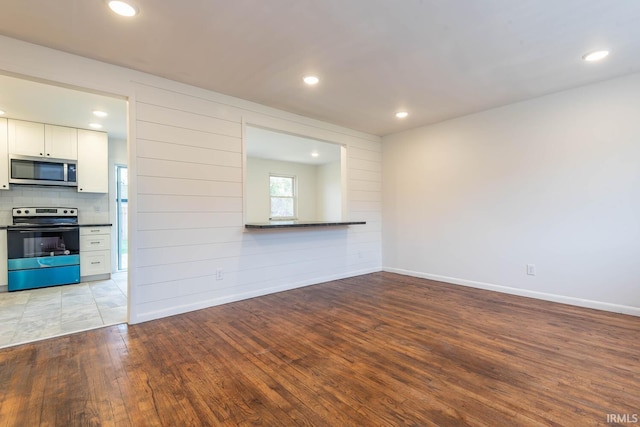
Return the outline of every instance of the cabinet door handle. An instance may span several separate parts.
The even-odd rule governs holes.
[[[100,244],[100,241],[93,241],[89,243],[93,245],[94,244]]]
[[[91,262],[92,265],[99,264],[102,262]]]

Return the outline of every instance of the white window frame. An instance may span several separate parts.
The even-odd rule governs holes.
[[[269,219],[272,221],[286,221],[297,220],[298,207],[297,206],[298,197],[297,196],[297,177],[294,175],[290,175],[278,173],[269,173],[269,185],[268,189],[269,193]],[[272,177],[292,179],[292,183],[293,195],[289,198],[293,198],[293,216],[289,217],[272,217],[271,212],[273,211],[271,206],[273,197],[278,197],[283,198],[283,196],[272,196],[270,190],[270,183]]]

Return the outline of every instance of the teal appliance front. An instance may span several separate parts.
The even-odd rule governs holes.
[[[76,283],[80,283],[79,229],[76,208],[13,208],[13,225],[7,226],[8,280],[8,290],[13,291]]]

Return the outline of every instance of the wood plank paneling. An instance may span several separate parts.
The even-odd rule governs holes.
[[[322,271],[324,268],[347,263],[350,256],[346,248],[328,245],[324,247],[316,247],[290,251],[284,250],[279,252],[267,254],[263,253],[230,257],[223,257],[215,258],[205,255],[204,259],[182,259],[178,262],[162,263],[140,268],[144,274],[139,283],[141,285],[148,285],[159,284],[166,281],[175,281],[186,278],[206,276],[214,276],[217,269],[222,268],[227,274],[235,272],[235,282],[226,276],[224,284],[219,282],[219,286],[228,287],[227,283],[234,283],[233,286],[257,279],[264,280],[269,277],[280,278],[301,274],[310,271]],[[159,287],[155,286],[156,294]]]
[[[321,123],[298,116],[291,116],[287,118],[282,118],[281,115],[263,114],[253,111],[248,111],[242,116],[247,125],[262,127],[269,129],[285,131],[290,134],[304,136],[310,138],[334,143],[350,147],[354,147],[376,151],[382,151],[381,138],[371,135],[349,129],[339,127],[326,123]]]
[[[214,181],[208,181],[206,175],[199,180],[195,179],[179,179],[175,178],[140,176],[138,179],[138,193],[142,194],[198,196],[231,197],[242,197],[242,184],[234,182]]]
[[[138,121],[155,123],[169,125],[175,127],[227,136],[234,137],[241,137],[241,126],[240,122],[231,121],[194,113],[184,111],[166,106],[159,106],[147,104],[143,102],[138,102],[136,112]]]
[[[351,189],[349,195],[349,199],[355,201],[382,201],[382,195],[380,191],[358,191]]]
[[[348,170],[348,174],[350,181],[358,180],[370,182],[381,183],[382,181],[382,174],[381,169],[374,171],[361,170],[359,169],[351,168]]]
[[[241,152],[241,138],[234,136],[229,136],[223,135],[180,127],[171,126],[163,124],[139,121],[137,131],[138,138],[148,140],[205,148],[222,151]]]
[[[182,240],[176,241],[173,237],[168,237],[153,247],[141,248],[138,253],[138,266],[143,267],[203,260],[213,260],[219,258],[243,258],[248,262],[253,262],[250,256],[256,256],[263,257],[265,253],[285,259],[292,257],[300,252],[313,248],[338,248],[343,247],[343,238],[338,239],[330,235],[318,234],[305,236],[305,239],[297,238],[283,238],[255,239],[245,235],[239,241],[230,241],[214,242],[207,238],[194,242],[190,240]],[[378,240],[378,233],[357,231],[346,236],[348,251],[377,248]]]
[[[135,258],[136,313],[139,320],[159,317],[224,301],[263,294],[270,291],[305,285],[327,278],[343,277],[381,269],[381,223],[380,219],[381,189],[381,144],[378,138],[349,131],[340,132],[333,126],[320,127],[297,116],[287,119],[225,106],[202,96],[142,84],[138,86],[136,104],[137,248]],[[349,193],[348,215],[354,219],[369,221],[366,226],[333,229],[243,233],[243,189],[242,120],[291,133],[308,132],[308,136],[346,144],[349,182],[359,182]],[[223,280],[215,280],[217,269],[223,269]]]
[[[352,191],[368,191],[381,192],[381,183],[378,181],[359,180],[355,179],[350,179],[348,183],[348,189]]]
[[[215,197],[201,196],[179,195],[140,195],[138,202],[138,212],[242,212],[242,197]]]
[[[371,150],[369,146],[367,149],[355,147],[356,146],[350,146],[347,154],[348,158],[359,159],[382,163],[382,153],[378,150]]]
[[[143,84],[136,85],[136,95],[137,99],[150,105],[163,106],[170,106],[175,109],[185,112],[208,116],[233,122],[240,122],[242,118],[242,110],[228,105],[210,101],[203,96],[191,96],[175,90],[164,89]]]
[[[196,180],[221,181],[234,182],[242,182],[242,169],[238,166],[221,166],[213,164],[186,162],[178,162],[171,160],[164,160],[144,158],[139,158],[137,164],[137,171],[139,176],[151,176],[173,178],[182,178]]]
[[[349,207],[350,211],[354,213],[363,212],[379,212],[381,209],[381,201],[367,201],[349,200]],[[357,213],[355,216],[357,217]]]
[[[223,151],[168,143],[138,139],[138,144],[137,153],[139,158],[147,158],[165,160],[171,160],[177,162],[184,162],[200,164],[215,165],[241,168],[242,164],[242,154],[235,152]],[[207,174],[203,174],[204,179]]]
[[[361,275],[374,270],[379,260],[377,256],[361,260],[354,255],[347,258],[337,256],[286,266],[273,266],[258,269],[230,270],[235,267],[231,259],[226,266],[224,260],[220,260],[219,266],[226,267],[223,281],[217,281],[213,269],[207,274],[205,265],[192,272],[186,272],[183,277],[157,282],[152,285],[142,285],[142,289],[153,289],[153,293],[146,291],[140,305],[145,311],[150,311],[157,305],[170,301],[176,306],[195,310],[240,299],[251,298],[273,293],[341,278],[353,276],[353,271],[359,271]],[[175,288],[181,289],[180,295],[175,297]]]
[[[169,229],[202,228],[211,227],[237,227],[242,226],[242,212],[207,212],[203,213],[199,212],[162,212],[142,213],[142,212],[137,215],[140,223],[139,230]]]
[[[138,249],[172,246],[197,245],[211,243],[240,241],[244,232],[244,227],[218,228],[212,227],[210,223],[208,227],[196,229],[170,230],[155,230],[139,231],[138,236]]]
[[[390,425],[442,426],[565,426],[616,425],[606,418],[610,414],[634,416],[640,407],[639,318],[384,273],[376,273],[241,301],[132,326],[119,325],[0,350],[0,419],[5,427],[41,425],[198,425],[357,426]]]
[[[147,267],[160,266],[171,269],[171,265],[181,264],[189,262],[202,262],[212,264],[221,259],[225,259],[224,263],[219,263],[218,266],[224,265],[228,269],[232,259],[237,266],[242,261],[251,262],[252,257],[261,261],[252,268],[260,268],[266,266],[277,266],[281,263],[287,263],[286,259],[291,257],[299,251],[310,252],[308,248],[296,249],[296,244],[286,249],[282,249],[269,258],[264,256],[264,249],[259,246],[247,248],[245,243],[231,242],[229,243],[213,243],[198,245],[172,246],[144,249],[139,250],[139,267]],[[356,243],[351,241],[347,246],[349,252],[360,251],[372,251],[377,249],[377,241]],[[216,271],[212,269],[207,272],[208,276]],[[323,246],[323,251],[331,247]]]
[[[382,152],[382,147],[381,140],[375,140],[375,137],[370,136],[366,138],[349,138],[343,141],[343,144],[345,144],[351,149],[370,151],[377,152]]]
[[[349,158],[348,164],[350,169],[358,170],[370,172],[381,172],[382,166],[380,162],[361,159],[355,158]]]

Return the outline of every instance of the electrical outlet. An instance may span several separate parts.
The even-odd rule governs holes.
[[[223,280],[223,270],[221,269],[217,269],[216,272],[216,280]]]
[[[527,275],[530,275],[535,276],[536,274],[536,266],[533,264],[527,264]]]

